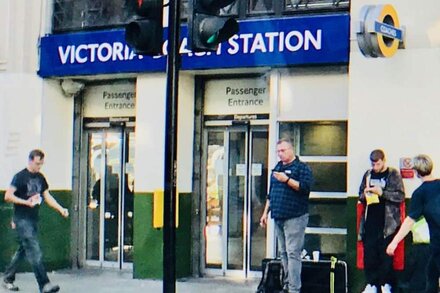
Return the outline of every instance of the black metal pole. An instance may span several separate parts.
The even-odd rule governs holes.
[[[173,0],[169,0],[168,35],[167,81],[166,104],[165,143],[164,190],[164,219],[163,240],[164,244],[163,249],[163,293],[174,293],[176,289],[176,270],[175,235],[176,195],[177,161],[177,123],[178,115],[177,111],[178,105],[178,77],[180,65],[180,56],[178,51],[180,40],[180,1]]]

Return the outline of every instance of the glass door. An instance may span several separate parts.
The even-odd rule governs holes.
[[[134,176],[133,172],[134,154],[134,133],[131,129],[123,127],[86,131],[86,135],[88,150],[87,179],[86,236],[86,259],[88,264],[124,268],[126,263],[131,263],[133,256],[133,196]]]
[[[260,270],[261,261],[266,255],[266,231],[259,226],[259,219],[264,208],[267,191],[267,157],[268,137],[267,128],[246,125],[223,128],[210,128],[206,130],[206,198],[206,214],[205,233],[206,237],[205,254],[205,268],[210,269],[220,269],[223,274],[238,272],[242,273],[246,276],[252,271]]]

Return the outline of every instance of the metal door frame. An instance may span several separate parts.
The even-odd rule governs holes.
[[[114,262],[104,260],[104,244],[105,240],[104,229],[104,204],[100,204],[100,218],[99,223],[100,227],[99,236],[99,260],[87,260],[87,218],[86,220],[87,200],[82,208],[84,209],[83,230],[78,232],[82,234],[82,255],[85,257],[83,261],[86,266],[124,269],[133,270],[133,263],[124,262],[124,224],[125,218],[123,212],[124,207],[125,177],[126,164],[125,160],[127,153],[129,134],[134,131],[134,123],[130,122],[126,122],[114,124],[109,122],[93,122],[85,125],[82,131],[82,150],[81,157],[82,165],[87,167],[81,170],[80,178],[81,194],[88,194],[87,186],[88,174],[89,138],[91,133],[102,133],[104,142],[108,133],[118,133],[122,136],[120,158],[121,163],[119,171],[121,175],[118,184],[118,240],[117,238],[119,250],[118,255],[118,260]],[[100,184],[100,202],[103,203],[105,196],[106,169],[107,161],[107,156],[101,160],[101,171],[103,175]],[[101,153],[105,154],[107,144],[103,143],[101,147]]]
[[[253,133],[258,132],[268,132],[268,125],[251,125],[249,122],[226,126],[210,126],[204,128],[204,133],[203,146],[204,150],[203,155],[203,170],[206,170],[208,137],[208,133],[218,131],[224,133],[223,142],[225,150],[225,156],[223,164],[224,172],[223,189],[226,193],[223,197],[223,209],[222,213],[223,217],[222,227],[229,227],[229,220],[228,216],[229,212],[228,202],[229,196],[229,166],[230,146],[229,141],[231,132],[245,132],[245,160],[246,168],[243,210],[244,216],[243,228],[246,227],[243,232],[243,269],[237,270],[227,268],[228,248],[228,228],[225,229],[226,233],[222,234],[222,248],[223,252],[221,269],[206,268],[206,258],[202,256],[204,272],[211,275],[236,276],[247,278],[260,276],[261,272],[250,270],[251,252],[250,246],[251,240],[251,236],[250,232],[251,226],[251,217],[252,216],[250,195],[253,177],[254,176],[250,176],[252,171],[252,164],[250,161],[253,155],[252,150],[253,148],[252,143]],[[201,213],[203,218],[203,228],[206,224],[206,172],[204,172],[204,177],[202,181],[202,200],[203,212]],[[205,255],[206,251],[206,243],[203,247],[202,254]]]

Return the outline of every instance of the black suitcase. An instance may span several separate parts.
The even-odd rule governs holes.
[[[256,293],[279,293],[283,292],[283,284],[284,272],[281,260],[279,259],[274,259],[266,258],[262,260],[262,277],[258,286]]]
[[[301,293],[348,293],[347,274],[347,264],[343,261],[334,259],[332,260],[321,260],[317,261],[307,260],[302,260],[302,271],[301,275],[302,285]]]

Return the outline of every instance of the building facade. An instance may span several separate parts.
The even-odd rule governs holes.
[[[236,15],[240,21],[240,32],[214,53],[192,53],[187,48],[184,1],[180,51],[183,61],[179,77],[178,140],[178,182],[177,275],[219,275],[247,277],[258,276],[262,257],[276,255],[276,244],[272,222],[266,231],[258,225],[267,192],[269,171],[277,162],[275,147],[278,138],[288,137],[294,140],[297,154],[312,167],[316,180],[310,199],[310,216],[305,245],[306,251],[320,250],[323,257],[336,256],[348,262],[350,291],[363,282],[361,273],[355,269],[356,246],[355,215],[356,196],[362,174],[369,167],[368,154],[373,148],[384,148],[390,165],[398,167],[400,159],[420,153],[429,153],[436,163],[440,158],[436,146],[439,139],[435,132],[440,121],[435,114],[440,81],[436,68],[440,61],[440,4],[430,0],[417,15],[409,4],[396,1],[311,1],[307,3],[292,1],[239,1],[223,13]],[[49,251],[49,264],[55,268],[74,266],[96,266],[132,270],[134,278],[162,278],[162,232],[159,222],[164,166],[166,62],[167,42],[163,45],[163,57],[138,57],[125,45],[123,25],[134,12],[128,1],[113,1],[108,7],[101,1],[36,1],[2,1],[1,20],[6,28],[0,38],[0,82],[2,86],[0,129],[3,138],[0,147],[4,162],[0,177],[5,190],[14,173],[25,165],[28,151],[36,146],[45,149],[47,156],[44,172],[54,194],[71,208],[70,222],[55,220],[56,215],[47,212],[42,220],[43,244]],[[404,47],[388,58],[366,58],[358,46],[363,6],[390,4],[395,8],[404,31]],[[0,243],[4,247],[0,263],[5,265],[13,249],[13,238],[7,223],[12,211],[11,206],[1,203],[2,232],[11,240]],[[409,178],[404,180],[408,198],[418,183],[417,178]]]

